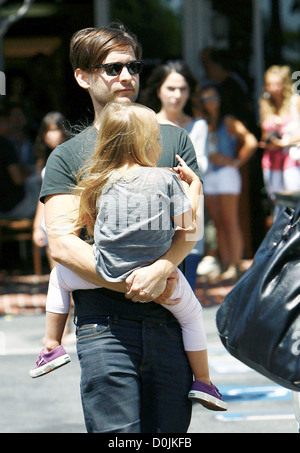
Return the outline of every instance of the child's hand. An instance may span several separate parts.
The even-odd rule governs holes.
[[[182,158],[178,155],[176,155],[177,160],[178,160],[180,165],[179,165],[173,169],[177,172],[178,172],[180,179],[185,182],[189,185],[196,179],[197,179],[197,175],[190,169]]]
[[[174,299],[170,300],[177,286],[179,278],[179,274],[177,268],[169,277],[167,280],[166,290],[162,293],[160,297],[153,301],[154,302],[158,304],[173,305],[175,305],[180,302],[181,299],[179,298]]]

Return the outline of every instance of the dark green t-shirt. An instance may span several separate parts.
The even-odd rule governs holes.
[[[98,131],[93,127],[88,127],[84,131],[56,148],[51,154],[48,159],[40,197],[43,202],[45,197],[56,194],[71,194],[77,179],[77,174],[94,151]],[[119,293],[104,289],[74,291],[73,296],[78,324],[96,322],[98,317],[112,315],[135,319],[148,319],[159,322],[174,319],[170,312],[156,303],[141,304],[132,302]],[[194,148],[186,130],[174,126],[161,124],[162,154],[158,163],[159,167],[173,167],[179,163],[175,157],[178,153],[202,180],[197,164]]]

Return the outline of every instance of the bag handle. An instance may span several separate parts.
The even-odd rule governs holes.
[[[299,201],[294,211],[294,213],[293,217],[295,222],[297,222],[298,218],[299,220],[300,214],[300,201]]]

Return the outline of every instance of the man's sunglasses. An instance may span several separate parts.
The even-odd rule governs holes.
[[[103,68],[108,76],[116,76],[120,74],[125,66],[127,69],[130,75],[140,74],[142,72],[143,66],[143,61],[139,60],[135,61],[132,61],[125,64],[119,62],[106,64],[96,65],[95,68]]]

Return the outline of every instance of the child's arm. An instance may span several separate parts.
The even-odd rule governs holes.
[[[38,202],[36,212],[33,224],[33,242],[39,247],[44,247],[46,244],[46,234],[41,227],[44,216],[44,206],[39,200]]]
[[[181,228],[190,232],[198,233],[200,222],[201,221],[199,211],[199,207],[201,206],[202,196],[202,186],[201,182],[196,174],[188,167],[183,159],[178,155],[176,155],[180,165],[173,169],[178,172],[180,179],[186,184],[185,190],[187,195],[191,202],[191,210],[186,212],[181,215],[174,218],[174,222],[176,226]]]

